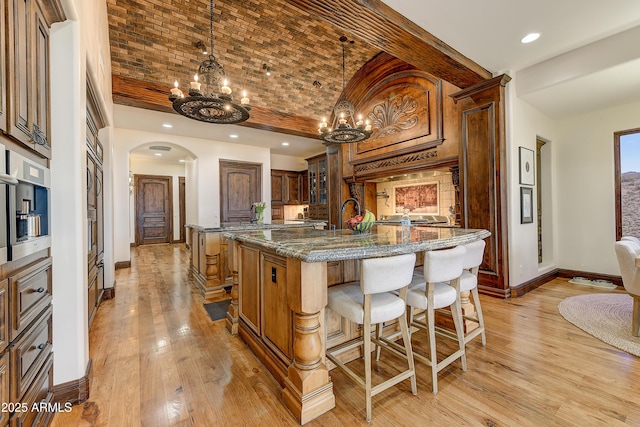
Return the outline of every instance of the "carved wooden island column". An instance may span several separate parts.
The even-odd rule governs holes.
[[[355,234],[349,230],[288,229],[229,233],[223,233],[229,240],[229,261],[233,279],[232,301],[227,317],[227,330],[239,335],[274,376],[283,389],[283,401],[298,421],[303,425],[335,407],[333,387],[325,361],[325,351],[328,339],[332,345],[355,338],[347,334],[334,334],[326,329],[330,323],[325,319],[333,315],[326,307],[328,286],[339,283],[335,280],[335,271],[342,270],[344,282],[355,278],[343,272],[355,270],[351,264],[360,259],[419,252],[455,246],[486,238],[491,234],[487,231],[456,228],[412,227],[409,238],[402,231],[402,227],[391,225],[375,225],[369,233]],[[358,331],[347,326],[344,330]]]

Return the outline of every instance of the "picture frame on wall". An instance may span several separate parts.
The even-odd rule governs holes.
[[[405,185],[399,185],[394,187],[394,213],[402,214],[406,208],[410,214],[439,214],[439,182],[424,183]]]
[[[535,183],[535,168],[534,151],[523,147],[519,147],[519,167],[520,171],[519,176],[519,180],[521,185],[529,185],[533,186]]]
[[[521,220],[521,224],[533,223],[533,189],[529,187],[520,187],[520,198]]]

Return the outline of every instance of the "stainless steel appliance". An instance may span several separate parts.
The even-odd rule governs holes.
[[[7,230],[8,226],[7,219],[7,186],[14,186],[18,183],[17,179],[5,173],[6,169],[6,161],[5,146],[0,143],[0,266],[8,261],[8,251]]]
[[[9,187],[8,202],[9,242],[9,260],[15,260],[49,247],[51,243],[50,232],[50,173],[49,169],[9,149],[6,156],[7,160],[7,171],[9,175],[17,180],[16,184]]]

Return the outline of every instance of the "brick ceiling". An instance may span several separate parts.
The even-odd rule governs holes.
[[[364,64],[380,51],[331,25],[314,17],[282,0],[217,0],[214,5],[214,54],[223,66],[237,100],[243,86],[248,91],[252,105],[284,113],[316,119],[329,115],[342,90],[342,56],[339,38],[343,34],[356,43],[346,45],[346,82]],[[209,47],[209,0],[108,0],[109,28],[113,74],[169,87],[177,79],[184,91],[204,56],[195,44],[200,41]],[[263,63],[271,67],[271,76],[265,76]],[[315,79],[323,84],[322,88],[313,87]]]

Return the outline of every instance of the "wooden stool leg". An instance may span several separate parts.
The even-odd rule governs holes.
[[[486,338],[484,322],[483,315],[480,302],[479,295],[477,287],[472,290],[473,302],[475,306],[477,318],[478,318],[479,327],[482,329],[481,336],[482,345],[486,347]]]
[[[417,387],[415,370],[415,366],[411,343],[411,339],[409,333],[406,317],[404,316],[398,319],[400,326],[402,336],[405,350],[407,357],[409,370],[413,371],[413,375],[411,377],[411,386],[412,394],[415,395],[417,394]]]
[[[365,394],[366,416],[367,423],[371,421],[372,411],[372,391],[371,358],[371,295],[365,295],[364,306],[363,342],[363,348],[365,364]]]
[[[467,370],[466,361],[466,357],[464,337],[463,327],[462,314],[460,306],[456,300],[451,306],[452,313],[459,345],[459,348],[462,353],[461,356],[462,370],[465,371]]]
[[[632,335],[636,337],[640,337],[640,296],[634,295],[633,311],[632,320]]]
[[[436,347],[435,324],[435,314],[433,306],[433,300],[428,302],[427,313],[428,340],[430,359],[431,363],[432,383],[432,393],[436,395],[438,390],[437,383],[437,358]]]

